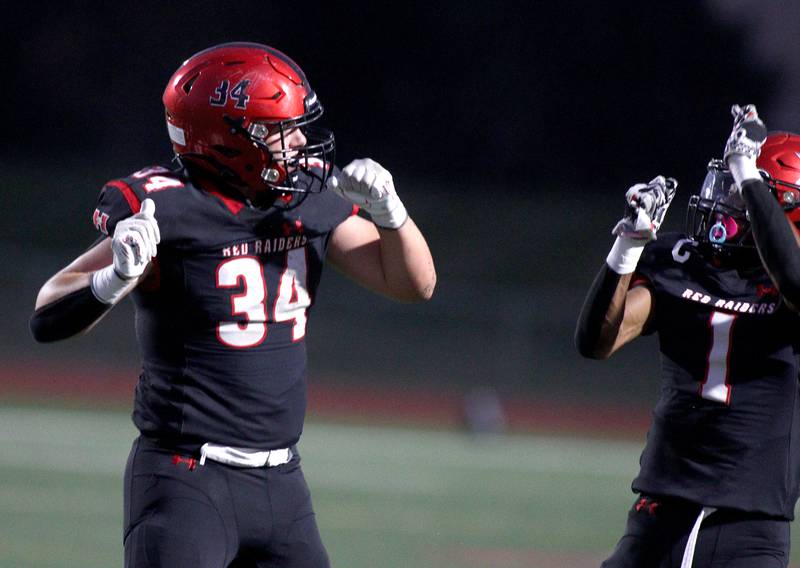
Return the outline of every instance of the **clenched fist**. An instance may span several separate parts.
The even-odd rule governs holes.
[[[391,173],[373,160],[367,158],[355,160],[345,167],[338,176],[332,177],[329,183],[332,190],[347,200],[355,204],[368,213],[376,225],[383,228],[396,229],[402,226],[408,217],[407,211],[396,192]]]
[[[150,199],[146,199],[142,203],[140,212],[118,223],[113,236],[112,245],[114,270],[124,280],[140,277],[151,260],[157,253],[157,246],[160,241],[160,231],[154,215],[155,211],[155,203]]]

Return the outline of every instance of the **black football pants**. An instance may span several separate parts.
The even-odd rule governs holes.
[[[183,455],[159,446],[148,438],[141,436],[134,442],[125,471],[124,506],[125,568],[291,568],[328,568],[329,561],[319,535],[308,489],[297,456],[286,464],[268,468],[236,468],[208,460],[201,466],[196,456]]]
[[[692,568],[785,568],[789,561],[789,521],[760,515],[727,509],[720,509],[707,516],[701,523],[696,543]],[[625,533],[617,545],[611,557],[602,564],[602,568],[680,568],[689,535],[702,507],[690,502],[667,498],[643,496],[638,498],[629,512]]]

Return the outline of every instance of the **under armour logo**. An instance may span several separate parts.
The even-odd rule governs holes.
[[[756,293],[759,298],[770,295],[771,296],[777,296],[778,292],[777,287],[763,284],[759,284],[758,283]]]
[[[185,457],[175,453],[172,457],[172,462],[174,465],[178,465],[182,463],[186,463],[189,470],[192,471],[196,468],[197,462],[196,458],[189,457]]]
[[[660,505],[660,503],[656,501],[653,501],[647,498],[642,498],[635,504],[634,508],[636,512],[640,512],[644,509],[650,516],[655,515],[655,511]]]

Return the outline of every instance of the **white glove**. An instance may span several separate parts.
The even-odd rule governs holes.
[[[646,243],[656,239],[656,234],[663,220],[676,191],[677,183],[675,179],[658,176],[646,184],[640,183],[630,187],[626,193],[626,211],[622,219],[617,223],[612,232],[617,238],[606,259],[608,266],[618,274],[629,274],[635,270]]]
[[[142,203],[140,212],[118,223],[113,236],[111,245],[113,256],[113,264],[92,273],[91,288],[95,296],[102,302],[108,304],[115,304],[137,285],[138,279],[144,272],[151,259],[156,256],[160,235],[158,224],[154,216],[155,204],[151,199],[145,199]]]
[[[151,199],[146,199],[142,203],[140,212],[118,223],[113,236],[112,245],[114,268],[118,275],[124,279],[136,278],[142,275],[146,267],[157,252],[157,246],[160,241],[160,233],[157,221],[154,216],[155,204]]]
[[[662,176],[657,176],[647,183],[641,183],[631,186],[626,193],[626,211],[623,217],[612,230],[612,234],[647,241],[655,240],[657,232],[663,221],[670,204],[676,194],[677,182],[674,178],[666,178]]]
[[[332,177],[330,181],[330,186],[333,191],[347,200],[355,204],[368,213],[376,225],[383,228],[398,229],[404,224],[408,217],[407,211],[396,192],[390,172],[370,158],[354,160],[342,170],[340,175]]]
[[[724,151],[724,159],[727,163],[729,156],[737,154],[755,160],[759,154],[767,135],[767,130],[763,122],[759,117],[755,105],[746,105],[742,107],[733,104],[731,111],[734,121],[732,132],[726,143]]]
[[[742,108],[738,105],[733,105],[730,112],[734,118],[733,128],[724,148],[724,160],[727,164],[740,189],[743,182],[749,179],[761,179],[756,163],[756,159],[767,136],[767,130],[763,122],[759,117],[755,105],[746,105]]]

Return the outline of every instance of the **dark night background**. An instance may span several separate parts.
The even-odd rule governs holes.
[[[0,356],[31,365],[46,360],[136,366],[129,306],[120,307],[90,336],[51,346],[35,345],[26,328],[38,286],[95,238],[89,219],[99,187],[107,180],[171,158],[160,97],[169,75],[190,55],[213,44],[241,40],[265,43],[283,50],[301,65],[326,108],[326,123],[335,131],[339,164],[368,155],[393,171],[401,198],[428,237],[440,273],[437,295],[426,305],[398,306],[357,289],[332,272],[326,275],[311,326],[312,381],[381,382],[403,388],[409,385],[460,393],[477,386],[491,386],[504,395],[522,392],[533,397],[642,402],[657,393],[657,346],[647,338],[606,364],[580,360],[572,345],[572,331],[584,294],[613,240],[608,232],[621,212],[624,189],[662,172],[682,182],[665,226],[681,229],[686,201],[701,181],[708,158],[718,156],[730,129],[730,104],[753,102],[772,129],[798,130],[792,33],[799,10],[789,3],[711,0],[703,2],[485,2],[481,3],[147,2],[27,4],[5,23],[2,102],[4,130],[0,150],[4,303],[9,323],[0,336]]]

